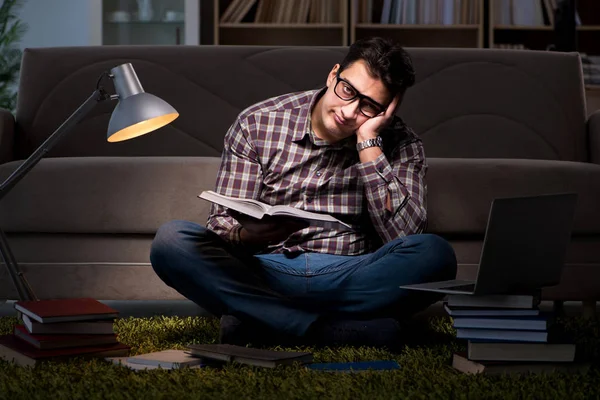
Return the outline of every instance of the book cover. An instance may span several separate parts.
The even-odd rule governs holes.
[[[552,321],[550,317],[546,315],[540,315],[542,316],[524,317],[508,317],[504,316],[490,317],[453,317],[453,328],[497,329],[514,330],[537,330],[542,331],[547,330]]]
[[[41,350],[19,339],[15,336],[11,334],[0,336],[0,358],[24,366],[33,366],[39,361],[68,359],[74,357],[109,357],[128,356],[131,347],[121,343],[105,345],[82,347],[74,347],[61,349]]]
[[[72,347],[89,346],[118,343],[116,334],[98,335],[93,335],[77,334],[73,335],[69,334],[54,334],[48,335],[30,334],[24,325],[14,325],[14,335],[18,338],[26,342],[39,349],[56,349]]]
[[[15,309],[37,321],[43,323],[74,321],[114,318],[118,317],[118,311],[92,298],[74,298],[72,299],[60,299],[29,301],[19,301],[14,304]]]
[[[178,368],[169,368],[165,366],[161,365],[152,365],[132,363],[127,361],[128,357],[107,357],[104,359],[116,365],[120,365],[135,371],[146,370],[163,369],[167,370],[176,369]],[[187,366],[184,368],[192,368],[192,369],[205,367],[205,364],[203,363]]]
[[[278,205],[272,206],[254,199],[244,199],[227,196],[208,190],[210,191],[203,191],[198,197],[216,204],[229,208],[257,219],[262,219],[265,215],[298,218],[308,221],[312,225],[336,229],[344,228],[352,230],[351,226],[330,215],[311,212],[290,206],[282,205]]]
[[[470,360],[481,361],[507,361],[530,362],[574,362],[576,351],[576,345],[573,343],[540,343],[489,341],[469,341],[467,345],[467,355]]]
[[[532,295],[521,295],[504,294],[500,295],[448,295],[447,301],[448,307],[473,307],[486,308],[531,309],[537,307],[539,304],[539,297]]]
[[[459,328],[455,330],[457,339],[465,339],[469,340],[478,339],[506,341],[535,342],[546,342],[549,340],[548,331],[535,331],[513,330],[491,329]]]
[[[307,369],[328,372],[353,372],[370,371],[393,370],[397,370],[401,368],[397,361],[393,360],[374,360],[372,361],[353,362],[331,363],[314,363],[305,365]]]
[[[464,352],[453,353],[452,363],[452,367],[458,371],[468,374],[481,374],[492,375],[515,374],[534,374],[560,372],[586,372],[590,367],[589,363],[528,363],[493,361],[479,361],[469,360]]]
[[[101,320],[68,322],[46,323],[41,323],[31,319],[28,315],[22,314],[21,318],[29,333],[36,334],[93,334],[97,335],[106,334],[111,334],[115,333],[114,328],[114,319]]]
[[[171,350],[166,350],[132,356],[126,359],[127,364],[134,364],[158,367],[165,369],[173,369],[192,366],[201,364],[201,359],[193,356],[182,350],[169,349]]]
[[[444,310],[452,317],[515,317],[536,316],[540,315],[540,311],[538,308],[524,309],[515,309],[493,308],[483,308],[475,307],[477,308],[467,307],[451,307],[444,301]]]
[[[308,352],[294,352],[252,348],[225,344],[191,344],[187,346],[189,353],[193,356],[218,360],[229,362],[238,362],[240,363],[273,368],[279,365],[290,365],[296,362],[301,363],[310,363],[313,359],[312,353]]]

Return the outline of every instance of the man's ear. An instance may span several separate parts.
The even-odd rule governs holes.
[[[340,64],[335,64],[332,69],[328,75],[326,85],[328,87],[333,83],[336,78],[338,70],[339,70]]]

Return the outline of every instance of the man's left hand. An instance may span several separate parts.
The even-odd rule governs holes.
[[[384,113],[369,119],[362,124],[357,130],[356,133],[358,142],[377,137],[382,130],[389,125],[392,121],[400,100],[401,94],[397,94],[387,108]]]

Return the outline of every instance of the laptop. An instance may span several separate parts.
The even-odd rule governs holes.
[[[530,294],[543,287],[555,285],[559,283],[566,256],[567,248],[570,242],[577,197],[576,193],[562,193],[524,197],[502,198],[494,199],[490,209],[476,281],[456,280],[441,281],[399,286],[404,289],[453,294],[478,295],[505,294]]]

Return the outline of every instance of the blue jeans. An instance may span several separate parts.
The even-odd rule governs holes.
[[[318,318],[368,319],[388,317],[400,318],[407,317],[441,299],[444,295],[399,289],[399,285],[451,279],[456,275],[456,257],[450,244],[438,236],[430,234],[411,235],[391,241],[372,253],[358,256],[343,256],[317,253],[277,254],[251,255],[232,245],[205,227],[192,222],[175,220],[167,223],[159,228],[152,244],[150,258],[155,272],[165,283],[215,316],[233,315],[243,322],[253,323],[281,332],[296,336],[302,336]]]

